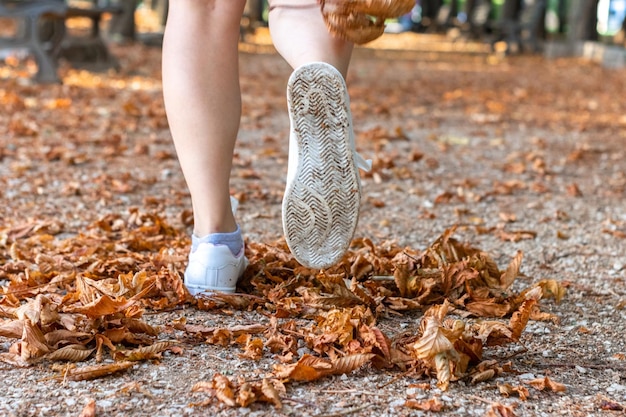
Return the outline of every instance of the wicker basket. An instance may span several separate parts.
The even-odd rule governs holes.
[[[319,0],[323,17],[330,32],[337,37],[359,44],[367,43],[381,36],[384,31],[386,19],[399,17],[411,11],[415,4],[415,0]]]

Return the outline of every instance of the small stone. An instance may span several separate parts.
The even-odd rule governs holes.
[[[389,406],[394,408],[397,407],[403,406],[405,404],[405,400],[403,399],[398,399],[389,403]]]
[[[519,377],[522,380],[531,380],[536,379],[535,375],[532,373],[526,373],[519,375]]]
[[[617,383],[613,383],[607,388],[607,392],[619,392],[626,391],[626,385],[622,385]]]
[[[624,269],[624,264],[622,262],[616,261],[613,265],[613,269],[616,271],[622,271],[620,270]]]
[[[578,365],[576,365],[575,368],[578,372],[583,374],[587,373],[587,370],[585,368]]]
[[[110,408],[113,404],[113,402],[109,400],[100,400],[98,401],[97,402],[97,407],[100,408],[105,409]]]
[[[168,169],[163,169],[161,172],[161,177],[164,181],[165,180],[171,177],[173,173],[172,174],[172,170]]]

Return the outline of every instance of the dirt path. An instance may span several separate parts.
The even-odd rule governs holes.
[[[77,416],[90,399],[96,400],[97,415],[120,416],[281,415],[353,416],[418,415],[429,414],[406,407],[405,401],[437,399],[443,407],[441,415],[593,416],[626,414],[626,101],[626,72],[607,70],[580,60],[545,61],[533,56],[488,61],[485,56],[438,56],[437,60],[420,59],[418,55],[392,60],[377,57],[370,51],[358,51],[348,79],[359,152],[374,160],[374,172],[363,177],[364,199],[357,236],[423,250],[445,230],[457,224],[456,238],[486,251],[503,269],[518,250],[523,251],[522,275],[514,285],[520,289],[544,279],[556,279],[568,290],[563,301],[541,300],[542,311],[555,315],[559,321],[530,321],[519,342],[486,351],[484,358],[510,364],[514,370],[477,384],[462,379],[442,393],[433,378],[418,378],[367,366],[348,375],[332,376],[310,383],[289,383],[281,411],[265,403],[234,410],[216,400],[195,408],[209,396],[190,389],[199,381],[210,381],[215,373],[255,382],[271,372],[278,360],[267,351],[258,362],[240,357],[241,347],[193,343],[171,325],[184,317],[187,324],[229,328],[270,323],[263,310],[206,312],[189,307],[147,315],[147,322],[170,329],[162,338],[182,340],[183,351],[165,352],[161,361],[143,361],[121,375],[90,381],[57,381],[44,363],[21,369],[0,361],[5,387],[0,403],[0,414],[10,416]],[[22,225],[60,229],[55,239],[72,238],[107,214],[127,218],[130,208],[161,214],[177,231],[188,230],[188,197],[168,133],[161,98],[158,51],[135,46],[120,48],[124,73],[97,76],[65,69],[65,86],[43,87],[6,79],[0,81],[0,102],[5,110],[0,115],[0,268],[12,258],[6,232]],[[232,191],[241,201],[239,218],[249,242],[270,243],[281,237],[280,206],[286,170],[288,124],[284,91],[289,69],[278,56],[241,53],[243,116],[233,175]],[[417,331],[422,312],[381,316],[377,326],[390,336]],[[538,391],[525,382],[546,376],[565,385],[565,392]],[[529,399],[502,396],[499,386],[527,387]],[[0,337],[0,352],[8,352],[15,339]],[[0,65],[2,73],[28,71],[28,67]],[[496,404],[511,407],[515,414],[498,413]],[[185,246],[175,248],[176,255],[184,258]],[[299,346],[298,355],[309,352],[306,346]]]

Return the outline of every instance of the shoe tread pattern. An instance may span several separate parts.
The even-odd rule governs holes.
[[[294,130],[299,150],[296,176],[286,191],[283,203],[283,224],[288,245],[298,261],[304,265],[315,268],[325,268],[338,262],[349,247],[358,219],[360,200],[359,174],[354,159],[354,151],[350,143],[351,118],[345,82],[339,72],[326,65],[310,65],[300,69],[288,87],[288,97]]]

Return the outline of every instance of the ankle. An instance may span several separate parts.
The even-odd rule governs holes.
[[[194,225],[193,234],[198,237],[202,237],[216,233],[230,233],[234,232],[239,228],[232,213],[229,210],[223,218],[214,219],[212,218],[204,218],[200,216],[194,216]]]
[[[235,256],[239,255],[244,245],[244,243],[240,227],[237,224],[236,230],[228,233],[213,233],[203,236],[198,236],[194,234],[192,237],[192,253],[195,252],[199,245],[206,243],[217,245],[227,246],[230,250],[234,257]]]

